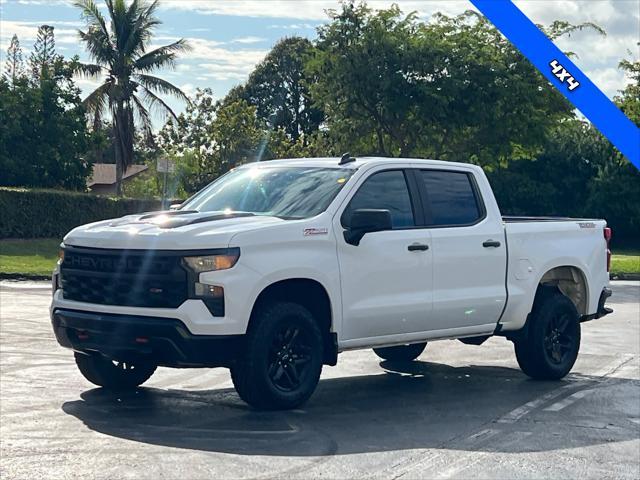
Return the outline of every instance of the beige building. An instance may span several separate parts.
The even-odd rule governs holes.
[[[87,186],[92,193],[110,195],[116,193],[116,164],[97,163],[93,165],[93,171],[92,175],[87,181]],[[148,170],[148,165],[130,165],[127,169],[123,176],[123,184],[125,184],[133,178]]]

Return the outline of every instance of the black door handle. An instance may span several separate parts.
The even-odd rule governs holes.
[[[425,251],[429,249],[429,246],[425,244],[412,244],[407,247],[409,251]]]
[[[490,240],[486,240],[488,241],[483,242],[483,247],[487,248],[490,247],[500,247],[501,243],[498,241]]]

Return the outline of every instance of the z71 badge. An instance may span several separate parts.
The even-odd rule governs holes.
[[[578,223],[581,229],[582,228],[595,228],[596,226],[596,224],[592,222],[580,222]]]
[[[324,235],[328,234],[328,228],[305,228],[303,231],[303,235],[305,236],[320,235]]]

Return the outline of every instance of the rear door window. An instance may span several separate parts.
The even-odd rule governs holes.
[[[423,201],[427,217],[428,226],[461,226],[473,224],[482,217],[482,209],[475,189],[469,174],[464,172],[432,170],[420,170],[418,177],[423,183],[425,188]]]

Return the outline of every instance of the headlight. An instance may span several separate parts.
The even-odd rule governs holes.
[[[233,267],[238,260],[240,254],[239,249],[229,249],[228,253],[202,256],[184,257],[183,260],[185,264],[192,272],[197,273],[229,269]]]

